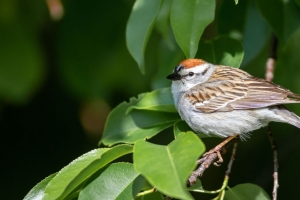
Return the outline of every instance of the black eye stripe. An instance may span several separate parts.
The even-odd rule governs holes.
[[[183,67],[180,65],[176,67],[175,67],[174,71],[176,72],[180,72],[178,71],[182,70]]]
[[[208,66],[202,73],[203,76],[206,74],[209,68]]]
[[[184,78],[191,75],[190,74],[189,72],[188,74],[182,75],[182,78]],[[196,74],[196,76],[201,74],[199,73],[194,73],[195,76]]]

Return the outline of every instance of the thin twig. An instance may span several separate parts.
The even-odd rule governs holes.
[[[151,188],[151,189],[141,192],[136,195],[136,197],[144,196],[148,194],[153,193],[157,191],[156,188]]]
[[[225,175],[226,177],[227,175],[228,179],[231,172],[232,165],[235,158],[237,146],[239,141],[239,138],[236,138],[234,142],[233,149],[232,148],[232,153],[230,161],[228,164],[228,167],[226,172]]]
[[[215,153],[211,153],[204,157],[198,160],[197,163],[199,166],[195,171],[194,170],[188,180],[188,185],[190,186],[196,183],[197,177],[201,177],[206,169],[209,168],[210,165],[213,164],[215,165],[215,160],[219,158],[218,152],[213,152]],[[236,151],[236,148],[237,144],[235,141],[232,154],[231,159],[228,166],[228,170],[226,172],[226,176],[228,173],[228,178],[231,170],[232,162],[233,162]],[[223,153],[226,152],[230,142],[228,143],[219,150]],[[236,139],[233,140],[237,140],[237,137]]]
[[[277,51],[278,41],[275,35],[273,33],[271,40],[271,42],[269,52],[269,57],[266,63],[266,70],[265,79],[268,81],[272,82],[273,78],[274,78],[274,74],[275,64],[277,56]]]
[[[220,189],[212,191],[205,190],[201,189],[188,189],[191,191],[210,194],[215,194],[219,193],[217,197],[214,199],[218,199],[223,200],[225,195],[225,188],[228,186],[229,176],[231,172],[232,167],[236,152],[238,143],[239,142],[239,138],[237,138],[233,140],[234,142],[230,161],[228,164],[227,171],[226,171],[223,183]],[[195,174],[199,173],[200,169],[203,169],[204,164],[203,163],[208,161],[203,159],[205,158],[201,158],[201,159],[197,161],[203,164],[194,172]],[[218,157],[215,152],[215,154],[210,154],[210,159],[215,158],[212,160],[210,160],[210,164],[214,162],[215,159],[219,158]],[[202,173],[204,172],[203,170]]]
[[[271,145],[271,147],[273,151],[273,159],[274,167],[274,171],[273,175],[274,179],[273,191],[272,192],[273,200],[276,200],[277,198],[277,188],[279,187],[278,178],[278,167],[279,169],[277,154],[277,149],[275,144],[274,141],[273,135],[271,130],[269,126],[268,127],[268,134]]]
[[[266,70],[265,79],[268,81],[272,82],[274,75],[275,64],[277,56],[277,51],[278,41],[275,35],[273,33],[271,40],[270,48],[269,52],[269,56],[268,60],[266,64]],[[273,172],[274,181],[272,195],[273,193],[273,200],[277,200],[277,190],[279,186],[278,181],[278,167],[279,169],[277,154],[277,149],[274,141],[273,134],[269,126],[268,127],[268,137],[270,141],[272,150],[273,152],[274,174]]]

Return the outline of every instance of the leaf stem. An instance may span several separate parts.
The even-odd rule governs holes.
[[[141,192],[136,195],[136,197],[143,196],[150,194],[157,191],[155,188],[151,188],[151,189]]]
[[[211,191],[205,190],[196,189],[192,189],[189,191],[204,193],[210,194],[214,194],[219,193],[225,189],[228,184],[229,177],[227,176],[225,176],[222,186],[220,189]]]

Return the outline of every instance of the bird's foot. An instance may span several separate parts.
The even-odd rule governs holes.
[[[200,160],[199,158],[198,162],[198,164],[201,159],[207,159],[211,154],[217,154],[217,156],[218,160],[212,164],[216,165],[214,166],[220,166],[223,161],[223,159],[221,153],[223,154],[225,153],[225,149],[221,146],[217,145],[219,146],[217,146],[204,154]]]

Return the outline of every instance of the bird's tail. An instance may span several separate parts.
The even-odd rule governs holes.
[[[295,94],[291,92],[288,94],[288,99],[296,101],[300,101],[300,95],[299,94]]]
[[[286,123],[288,123],[297,127],[300,129],[300,117],[298,116],[294,113],[290,111],[285,107],[283,105],[279,105],[274,108],[274,112],[282,117],[286,120]]]

